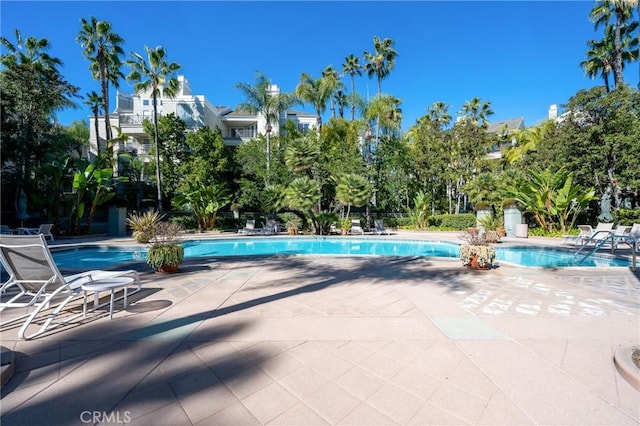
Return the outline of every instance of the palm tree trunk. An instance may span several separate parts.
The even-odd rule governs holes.
[[[157,90],[158,89],[154,88],[153,93],[153,103],[154,125],[154,140],[156,153],[156,173],[157,187],[158,209],[159,213],[163,211],[162,193],[161,186],[160,160],[159,145],[158,129],[157,112]]]
[[[355,121],[355,82],[354,75],[352,72],[351,77],[352,100],[351,109],[351,121]]]
[[[623,22],[623,17],[624,9],[620,6],[616,6],[616,18],[615,37],[614,62],[614,84],[616,88],[623,83],[623,64],[622,51],[621,30]]]

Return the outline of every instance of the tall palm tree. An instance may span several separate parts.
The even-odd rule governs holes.
[[[350,100],[346,93],[345,94],[342,90],[338,90],[333,97],[333,101],[337,104],[338,108],[338,114],[340,118],[344,118],[344,108],[349,105]]]
[[[99,128],[99,124],[98,120],[100,109],[103,104],[102,99],[95,91],[90,91],[92,92],[86,94],[87,100],[83,103],[89,106],[91,110],[94,117],[94,124],[96,136],[97,150],[97,156],[100,157],[100,149]]]
[[[432,106],[428,108],[428,115],[432,122],[436,124],[438,128],[442,129],[450,124],[452,118],[448,111],[449,106],[442,102],[442,101],[434,102]]]
[[[345,57],[345,61],[343,65],[343,73],[350,75],[351,81],[351,122],[355,119],[356,96],[355,91],[355,75],[362,76],[362,65],[359,64],[359,58],[354,56],[353,54],[348,55],[350,56]]]
[[[83,50],[83,56],[90,61],[90,70],[93,77],[99,81],[101,87],[103,107],[105,119],[105,137],[108,142],[112,137],[112,133],[110,125],[109,108],[109,82],[116,88],[119,86],[119,79],[125,77],[120,69],[122,64],[121,58],[124,54],[122,47],[124,40],[118,35],[112,32],[111,23],[104,21],[99,21],[93,16],[88,20],[81,18],[81,30],[75,40],[81,44]],[[99,134],[95,135],[99,140]]]
[[[463,104],[461,113],[464,118],[471,121],[472,124],[476,126],[485,127],[488,125],[488,116],[492,115],[495,112],[491,109],[491,105],[490,101],[483,101],[478,97],[474,97],[471,101],[467,101]]]
[[[337,70],[333,69],[334,68],[330,65],[323,70],[322,75],[323,83],[326,87],[329,99],[330,105],[331,114],[334,119],[336,115],[334,98],[334,94],[340,89],[344,88],[344,85],[340,79],[340,76]]]
[[[146,58],[139,54],[134,52],[131,53],[131,59],[126,62],[131,67],[131,71],[126,79],[134,83],[134,88],[136,92],[151,92],[153,107],[154,140],[156,159],[156,172],[158,203],[158,211],[162,213],[162,197],[160,167],[160,155],[158,135],[157,104],[158,95],[172,97],[174,97],[179,88],[179,83],[174,74],[181,68],[181,65],[175,62],[169,63],[166,58],[167,54],[165,48],[161,46],[152,49],[145,45]]]
[[[367,61],[365,68],[370,78],[375,75],[377,79],[378,94],[381,94],[381,81],[388,76],[390,72],[395,66],[395,61],[398,54],[394,47],[394,42],[392,39],[388,38],[381,40],[376,36],[374,36],[373,40],[374,48],[373,54],[367,51],[364,52],[364,56]]]
[[[315,79],[310,75],[306,73],[302,73],[298,84],[295,89],[295,95],[302,101],[311,104],[314,108],[316,112],[318,125],[318,133],[320,134],[322,127],[322,113],[324,113],[326,109],[326,104],[331,95],[327,85],[322,77]]]
[[[272,89],[271,81],[261,72],[256,72],[256,83],[252,85],[245,83],[237,83],[235,87],[243,92],[246,101],[237,107],[251,113],[258,113],[263,116],[266,122],[267,152],[267,173],[270,168],[270,137],[273,124],[278,124],[280,120],[280,114],[296,103],[295,98],[289,94],[285,93],[275,93]]]
[[[624,31],[625,24],[632,18],[633,9],[636,5],[638,0],[602,0],[596,4],[589,14],[590,19],[594,22],[596,30],[602,25],[609,25],[609,21],[614,20],[613,26],[614,36],[614,48],[612,53],[613,61],[614,86],[617,87],[624,82],[623,71],[623,67],[624,61],[623,57]]]

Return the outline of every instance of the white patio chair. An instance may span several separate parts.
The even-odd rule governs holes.
[[[141,289],[140,280],[136,270],[115,271],[93,270],[69,276],[63,276],[56,265],[43,234],[36,235],[0,235],[0,259],[3,268],[8,274],[10,278],[0,286],[0,313],[8,308],[35,308],[32,312],[17,316],[0,323],[1,327],[25,319],[18,333],[19,338],[31,339],[47,331],[68,323],[83,314],[71,315],[59,322],[54,322],[68,303],[82,294],[82,286],[86,284],[128,275],[132,278],[137,287],[133,294]],[[40,312],[51,309],[42,325],[33,325],[37,330],[32,333],[30,327]]]
[[[360,220],[358,219],[353,219],[352,221],[352,225],[350,231],[351,234],[358,234],[363,235],[364,233],[362,226],[361,228]]]
[[[42,234],[46,237],[49,237],[54,242],[54,237],[52,233],[53,224],[43,224],[36,228],[30,228],[22,227],[17,229],[19,234],[28,235],[35,235]]]

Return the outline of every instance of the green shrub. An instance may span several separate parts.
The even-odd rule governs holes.
[[[132,237],[139,243],[147,243],[156,236],[157,227],[165,215],[154,210],[152,210],[141,214],[130,214],[126,221],[127,223],[133,231]]]
[[[197,229],[198,225],[197,224],[197,220],[195,215],[190,214],[188,215],[181,215],[172,217],[168,220],[172,223],[175,223],[179,225],[184,229],[191,230]]]
[[[460,231],[468,229],[470,227],[476,227],[476,215],[473,213],[462,213],[460,214],[454,214],[436,215],[435,219],[438,223],[437,227],[444,230],[460,230]]]
[[[620,209],[620,215],[619,220],[620,224],[625,225],[632,225],[635,223],[640,223],[640,208],[633,209]]]

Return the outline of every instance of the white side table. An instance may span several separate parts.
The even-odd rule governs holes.
[[[98,293],[101,291],[105,291],[109,290],[111,292],[110,299],[109,318],[112,319],[115,299],[115,291],[123,287],[124,295],[124,309],[127,305],[127,296],[128,286],[134,283],[134,278],[130,277],[115,277],[92,281],[85,284],[81,287],[84,293],[83,308],[83,315],[86,316],[87,298],[87,292],[94,292],[94,310],[99,307],[99,300]]]

